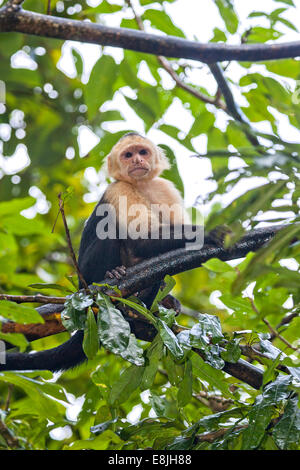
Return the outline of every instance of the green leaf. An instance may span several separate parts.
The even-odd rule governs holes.
[[[142,366],[146,363],[145,362],[143,355],[143,349],[140,347],[134,334],[130,334],[129,338],[129,342],[127,347],[124,351],[120,352],[120,356],[125,360],[137,366]]]
[[[215,0],[215,2],[219,10],[221,16],[226,26],[226,29],[232,34],[234,34],[237,30],[239,22],[231,1],[225,0]]]
[[[263,385],[267,384],[267,383],[273,379],[276,368],[280,362],[283,353],[279,352],[278,356],[275,359],[263,374]]]
[[[168,428],[175,428],[175,424],[174,421],[161,422],[157,419],[149,418],[145,418],[137,423],[123,428],[120,433],[120,437],[125,440],[129,440],[146,436],[147,438],[152,439],[156,438],[157,436],[162,434],[165,435]]]
[[[182,180],[179,172],[175,155],[171,148],[166,145],[160,143],[160,147],[164,150],[167,157],[171,165],[170,169],[164,171],[163,174],[164,178],[165,178],[171,181],[181,193],[182,197],[184,196],[184,188]]]
[[[211,271],[218,273],[222,273],[230,271],[234,272],[235,271],[234,268],[227,263],[220,260],[216,258],[212,258],[206,262],[202,264],[202,266]]]
[[[262,43],[271,40],[276,40],[282,36],[282,33],[272,28],[265,28],[260,26],[256,26],[251,29],[250,33],[247,38],[248,42],[253,43]]]
[[[98,332],[100,340],[103,346],[110,351],[116,354],[120,354],[128,348],[131,332],[129,323],[124,318],[120,311],[114,307],[110,300],[107,296],[98,294],[97,297],[96,302],[99,307],[98,318]]]
[[[137,99],[133,99],[128,97],[125,97],[128,104],[135,111],[137,115],[143,119],[145,126],[147,132],[153,124],[160,118],[163,111],[161,105],[160,98],[157,87],[144,85],[138,89]]]
[[[158,417],[162,417],[167,416],[167,409],[168,405],[164,397],[151,393],[153,394],[149,397],[150,403],[155,412],[155,413]]]
[[[193,378],[192,371],[192,362],[188,359],[185,363],[183,380],[181,382],[178,389],[177,398],[178,406],[181,408],[187,405],[190,401],[192,397],[192,382]]]
[[[116,63],[112,57],[107,55],[102,55],[102,57],[98,60],[94,66],[87,84],[84,89],[85,102],[88,108],[88,113],[89,119],[93,119],[96,115],[99,108],[104,102],[110,100],[113,96],[113,85],[117,77],[118,67]]]
[[[129,300],[129,299],[122,298],[111,296],[111,298],[127,305],[140,313],[147,319],[156,327],[157,327],[157,321],[154,315],[145,307],[139,303],[138,299]]]
[[[81,54],[74,48],[72,48],[71,51],[73,58],[74,63],[78,77],[79,76],[80,78],[83,72],[83,60]]]
[[[144,372],[141,383],[141,389],[144,390],[152,387],[160,361],[163,355],[163,342],[158,334],[154,339],[151,344],[146,351],[146,364],[144,368]]]
[[[121,10],[122,6],[114,4],[109,3],[107,0],[102,0],[102,2],[98,5],[92,8],[89,8],[85,10],[83,10],[82,14],[88,14],[92,15],[99,14],[108,14],[116,12]]]
[[[71,450],[84,450],[88,449],[95,450],[108,450],[110,447],[110,445],[117,446],[118,449],[123,443],[119,436],[112,431],[108,429],[94,438],[93,439],[77,440],[66,446],[62,449]]]
[[[4,333],[0,332],[0,340],[2,340],[15,346],[19,348],[21,352],[25,351],[26,347],[28,346],[28,342],[24,335],[19,333]]]
[[[82,292],[77,292],[70,297],[71,304],[73,308],[79,311],[85,309],[93,304],[93,297],[88,294],[86,294]]]
[[[267,427],[270,422],[274,412],[274,406],[264,402],[262,396],[258,397],[249,414],[249,425],[243,434],[243,439],[242,450],[252,450],[257,448],[262,440],[266,432]]]
[[[127,400],[130,396],[140,385],[143,375],[144,371],[144,367],[139,367],[132,365],[124,371],[122,373],[119,380],[113,384],[109,398],[109,402],[114,407],[121,404]]]
[[[32,414],[36,414],[40,418],[44,418],[48,423],[48,419],[54,422],[62,418],[65,412],[65,407],[55,399],[52,399],[51,394],[53,392],[57,395],[54,390],[58,391],[57,384],[47,384],[46,382],[38,381],[22,375],[12,372],[1,372],[0,377],[0,381],[6,382],[14,385],[22,389],[32,400]],[[59,394],[61,400],[67,400],[64,393]]]
[[[242,338],[237,338],[229,341],[226,346],[226,349],[221,352],[221,356],[223,360],[228,362],[235,363],[238,361],[241,355],[241,350],[239,344]]]
[[[0,315],[8,319],[17,323],[23,324],[38,323],[44,323],[44,319],[42,318],[34,307],[19,304],[5,300],[0,300]]]
[[[272,435],[276,443],[281,450],[297,450],[300,440],[300,411],[298,405],[298,397],[293,397],[289,399],[289,400],[285,408],[284,413],[274,428]]]
[[[295,6],[293,0],[273,0],[276,2],[284,3],[294,7]]]
[[[92,297],[82,292],[76,292],[67,298],[64,307],[65,307],[61,314],[62,323],[68,331],[75,331],[79,329],[81,330],[85,328],[86,320],[86,309],[92,305],[94,301]]]
[[[90,307],[88,308],[86,325],[84,331],[83,348],[84,352],[88,359],[93,359],[95,356],[99,348],[99,342],[97,328],[97,324],[92,310]]]
[[[179,360],[183,358],[184,354],[183,350],[180,345],[175,335],[165,322],[160,319],[157,320],[158,329],[160,336],[162,340],[165,345],[173,355],[175,358]]]
[[[25,236],[33,234],[44,234],[46,229],[45,225],[40,221],[33,219],[28,219],[18,214],[16,214],[9,216],[5,216],[1,222],[0,221],[0,226],[2,226],[6,232],[14,234],[20,236]]]
[[[224,396],[230,398],[234,399],[234,395],[229,391],[229,386],[224,379],[224,373],[220,370],[214,368],[210,365],[204,362],[204,360],[199,356],[193,352],[191,354],[191,358],[193,366],[194,375],[204,380],[214,387],[221,391]]]
[[[168,275],[164,277],[164,284],[163,289],[160,288],[153,302],[150,310],[151,312],[155,312],[157,310],[158,306],[157,304],[163,300],[169,293],[172,290],[176,283],[173,277],[172,277]]]
[[[182,380],[184,371],[184,365],[182,364],[178,364],[174,361],[173,357],[169,351],[167,351],[165,357],[164,355],[163,361],[168,377],[169,380],[171,384],[177,387],[179,386]]]
[[[176,314],[175,310],[166,308],[161,305],[158,305],[158,314],[159,318],[167,324],[167,326],[171,328],[175,321]]]
[[[219,318],[213,315],[203,314],[199,314],[198,318],[198,322],[191,328],[190,333],[190,344],[194,347],[200,348],[205,347],[210,344],[215,344],[223,339],[223,335]]]
[[[24,198],[18,198],[10,200],[11,201],[0,202],[0,215],[1,219],[5,216],[10,216],[13,214],[18,214],[23,210],[27,209],[33,206],[35,202],[35,199],[31,197],[26,197]]]
[[[143,20],[149,20],[152,26],[165,33],[168,35],[178,36],[184,38],[185,36],[182,30],[174,25],[169,15],[168,15],[163,11],[156,10],[152,9],[148,9],[142,16]]]
[[[74,292],[70,290],[64,286],[56,284],[50,283],[34,283],[36,284],[31,284],[27,287],[31,287],[32,289],[41,290],[45,289],[56,290],[65,293],[72,293]]]
[[[243,433],[242,448],[244,450],[252,450],[257,448],[266,434],[266,429],[272,418],[275,411],[275,406],[278,406],[282,400],[286,399],[289,393],[288,387],[292,380],[292,376],[279,376],[276,380],[266,386],[263,394],[258,396],[254,404],[251,408],[249,415],[249,425]]]

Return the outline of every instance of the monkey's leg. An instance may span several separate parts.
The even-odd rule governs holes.
[[[181,311],[181,304],[178,299],[177,299],[173,296],[170,294],[169,294],[165,297],[164,297],[160,303],[163,306],[168,309],[174,309],[177,314],[178,315]]]

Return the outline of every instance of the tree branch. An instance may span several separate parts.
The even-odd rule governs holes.
[[[186,91],[201,101],[209,104],[213,104],[217,107],[222,109],[226,112],[226,108],[223,102],[218,99],[210,97],[200,92],[195,88],[189,85],[182,81],[169,62],[164,56],[158,55],[157,58],[158,61],[163,68],[173,79],[178,87]],[[140,31],[145,31],[143,22],[141,17],[137,13],[133,5],[131,0],[125,0],[129,7],[131,8]]]
[[[12,449],[15,449],[19,447],[20,445],[18,439],[13,436],[10,431],[1,419],[0,420],[0,434],[5,441],[8,447]]]
[[[259,142],[254,132],[251,128],[249,122],[236,103],[235,103],[233,95],[229,86],[224,76],[223,71],[220,65],[216,63],[212,64],[208,64],[211,72],[212,73],[225,100],[226,106],[226,111],[237,121],[244,125],[244,131],[250,142],[256,147],[260,146]]]
[[[75,267],[78,277],[80,280],[86,291],[88,291],[88,286],[79,268],[75,253],[72,245],[71,238],[64,211],[64,200],[62,199],[62,195],[60,192],[58,196],[59,202],[59,209],[61,213],[63,221],[68,244],[69,250],[73,265]]]
[[[122,48],[157,55],[162,55],[168,57],[191,59],[207,63],[211,63],[234,60],[255,62],[275,59],[296,57],[300,56],[300,41],[285,43],[228,45],[220,43],[210,43],[206,44],[187,40],[173,36],[161,36],[124,28],[114,28],[88,22],[62,18],[35,13],[23,10],[20,6],[21,0],[15,0],[14,4],[9,2],[0,9],[0,32],[18,32],[57,39],[77,41]]]

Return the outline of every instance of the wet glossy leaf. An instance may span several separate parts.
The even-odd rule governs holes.
[[[130,336],[131,333],[129,323],[124,318],[120,311],[116,308],[113,305],[107,296],[97,295],[97,303],[99,307],[98,317],[97,321],[98,325],[98,332],[101,343],[107,349],[117,354],[124,352],[128,348]]]
[[[88,308],[86,324],[84,331],[83,348],[84,352],[88,359],[93,359],[95,356],[99,348],[99,342],[97,328],[97,324],[95,319],[94,314],[91,308]]]

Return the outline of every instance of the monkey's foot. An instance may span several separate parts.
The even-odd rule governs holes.
[[[170,294],[169,294],[165,297],[164,297],[160,303],[166,308],[169,309],[174,309],[177,314],[178,315],[181,311],[181,304],[178,299],[177,299],[173,296]]]
[[[126,267],[122,265],[115,268],[110,271],[107,271],[105,275],[105,278],[115,279],[119,280],[126,275]]]

